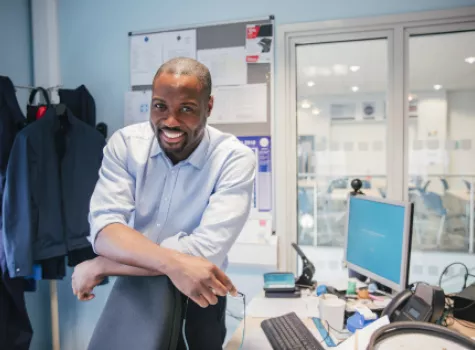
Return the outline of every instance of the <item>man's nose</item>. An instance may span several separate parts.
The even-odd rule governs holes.
[[[180,126],[180,124],[176,116],[177,115],[172,112],[170,112],[167,116],[165,120],[164,119],[164,124],[169,127],[176,127]]]

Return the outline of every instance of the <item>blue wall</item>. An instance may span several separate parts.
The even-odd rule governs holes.
[[[30,16],[30,8],[28,0],[0,0],[0,75],[7,76],[17,85],[31,85],[33,81]],[[48,283],[40,283],[36,292],[26,294],[26,300],[31,322],[34,329],[34,334],[32,344],[32,349],[47,349],[51,348],[51,333],[49,307],[49,288]],[[16,92],[21,107],[25,112],[29,91],[20,89]]]
[[[122,126],[123,116],[123,95],[128,88],[129,76],[129,57],[127,32],[132,31],[171,27],[244,19],[275,14],[277,24],[370,16],[475,5],[475,0],[404,0],[392,1],[370,0],[235,0],[144,0],[137,1],[127,0],[110,1],[99,0],[61,0],[59,9],[61,70],[64,86],[74,87],[84,83],[91,91],[97,102],[97,118],[108,123],[111,132]]]
[[[23,85],[31,85],[33,76],[32,67],[31,33],[30,24],[29,0],[0,0],[0,75],[10,77],[14,84]],[[25,111],[27,98],[29,92],[24,90],[19,90],[17,94],[21,106]]]

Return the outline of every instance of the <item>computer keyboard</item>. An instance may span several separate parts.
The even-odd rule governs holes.
[[[325,349],[321,343],[314,337],[310,331],[294,312],[281,316],[265,320],[261,323],[261,327],[274,350],[291,350],[295,349],[308,350],[323,350]]]

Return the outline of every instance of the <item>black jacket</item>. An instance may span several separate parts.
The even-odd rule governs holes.
[[[58,94],[60,98],[60,103],[64,104],[70,109],[74,116],[83,121],[89,125],[95,127],[96,123],[96,108],[94,99],[85,86],[82,85],[75,89],[59,89]]]
[[[57,115],[55,108],[50,108],[41,119],[29,125],[19,132],[14,142],[8,166],[3,202],[3,235],[8,269],[11,277],[22,277],[31,275],[33,264],[38,261],[65,255],[74,250],[90,247],[87,237],[89,233],[88,215],[90,198],[98,178],[98,172],[101,165],[105,140],[103,136],[92,127],[74,117],[68,109],[64,124]]]
[[[26,120],[21,110],[16,97],[15,89],[11,80],[7,77],[0,76],[0,349],[6,349],[29,350],[33,332],[27,311],[24,298],[25,282],[23,279],[11,279],[7,270],[1,231],[2,231],[2,222],[1,218],[2,208],[2,199],[8,162],[11,150],[15,137],[19,131],[26,124]]]
[[[2,207],[1,199],[3,196],[3,192],[5,181],[7,166],[12,146],[16,135],[26,122],[26,120],[21,110],[16,97],[14,85],[11,80],[7,77],[0,76],[0,217],[1,219]],[[2,226],[0,218],[0,229]]]

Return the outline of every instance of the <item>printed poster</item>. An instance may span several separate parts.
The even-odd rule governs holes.
[[[270,212],[272,209],[272,185],[271,162],[271,141],[269,136],[247,136],[245,137],[238,137],[238,139],[253,150],[256,156],[257,166],[257,170],[255,178],[253,198],[252,211],[256,212]]]
[[[272,62],[273,54],[273,48],[274,44],[273,39],[273,24],[251,25],[246,26],[246,63],[268,63]]]

